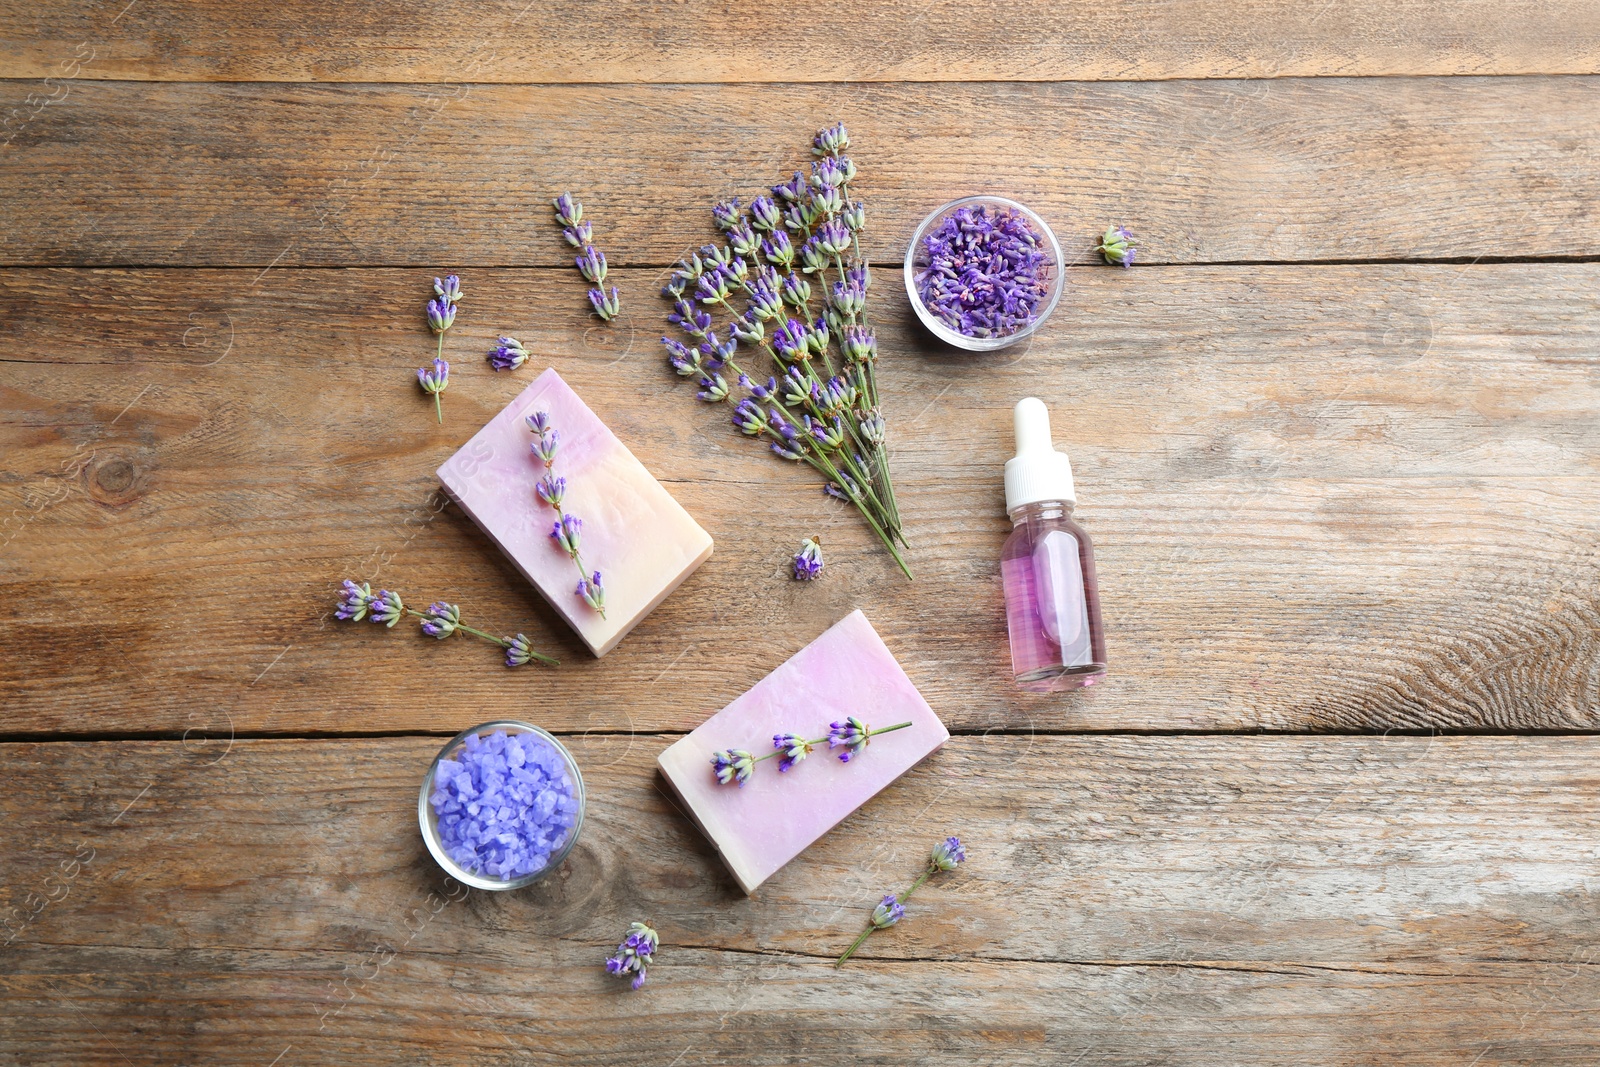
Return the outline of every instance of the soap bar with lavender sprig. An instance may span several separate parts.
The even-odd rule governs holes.
[[[948,739],[950,735],[859,609],[846,617],[657,758],[660,769],[747,894]],[[852,716],[869,720],[874,733],[869,743],[838,751],[819,745],[794,772],[754,774],[737,786],[720,782],[711,760],[715,754],[731,748],[773,752],[774,739],[792,734],[804,738],[828,737],[831,723],[845,723]],[[878,728],[907,722],[911,725],[890,731]]]
[[[713,553],[712,540],[552,368],[545,371],[437,471],[447,493],[488,535],[569,624],[597,657],[605,654]],[[604,614],[576,592],[573,556],[550,536],[552,513],[536,492],[546,468],[533,453],[534,436],[525,419],[543,411],[558,434],[565,510],[582,517],[582,559],[604,573]]]

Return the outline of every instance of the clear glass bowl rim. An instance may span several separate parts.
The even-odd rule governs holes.
[[[1055,309],[1064,291],[1065,275],[1065,261],[1059,242],[1051,227],[1036,213],[1023,204],[1002,196],[979,194],[961,198],[945,203],[926,216],[914,233],[904,259],[904,283],[912,306],[919,319],[927,329],[942,341],[968,351],[994,351],[1008,346],[1029,336],[1041,326]],[[932,225],[960,207],[979,204],[997,205],[1018,210],[1047,240],[1054,259],[1055,276],[1050,296],[1033,323],[1014,333],[1002,337],[976,338],[963,335],[947,326],[928,310],[922,300],[915,284],[915,258],[923,238]]]
[[[494,891],[518,889],[537,882],[559,868],[576,843],[583,826],[586,809],[586,791],[580,769],[571,753],[559,739],[541,727],[517,720],[494,720],[463,730],[445,744],[431,762],[421,786],[418,809],[421,832],[428,851],[449,876],[471,887]],[[538,871],[509,880],[499,880],[466,871],[449,858],[438,838],[436,821],[429,798],[438,765],[470,736],[491,733],[497,729],[535,734],[552,744],[564,759],[572,776],[579,803],[577,817],[566,842],[545,867]]]

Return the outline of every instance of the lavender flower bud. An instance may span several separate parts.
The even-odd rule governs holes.
[[[862,326],[846,326],[841,337],[841,348],[845,359],[851,362],[865,362],[876,358],[875,336],[871,330]]]
[[[761,342],[764,338],[764,327],[759,317],[748,311],[745,316],[735,320],[729,325],[732,336],[739,342],[748,346],[752,346]]]
[[[559,507],[563,499],[566,485],[565,478],[547,472],[543,478],[536,484],[535,491],[540,500],[550,507]]]
[[[680,376],[693,376],[701,373],[700,359],[698,352],[671,338],[663,337],[660,341],[669,349],[669,362]]]
[[[420,386],[427,393],[431,395],[443,392],[448,386],[449,362],[436,357],[432,362],[431,369],[427,367],[419,368],[417,374]]]
[[[770,447],[773,452],[780,457],[792,461],[798,461],[804,458],[803,453],[785,443],[773,442]]]
[[[705,305],[723,303],[731,290],[728,278],[719,270],[713,272],[709,272],[701,276],[696,287],[696,296],[700,303]]]
[[[607,959],[605,964],[607,972],[618,977],[626,978],[632,975],[631,988],[636,991],[646,982],[647,967],[659,945],[658,934],[643,923],[635,922],[630,925],[630,932],[619,946],[616,955]]]
[[[751,223],[756,230],[764,233],[774,231],[781,223],[781,213],[777,204],[772,198],[765,196],[759,196],[751,201],[749,208]]]
[[[681,270],[674,270],[671,274],[668,281],[662,288],[662,295],[675,299],[682,297],[687,288],[692,284],[692,280],[686,272]]]
[[[1137,250],[1132,245],[1133,235],[1126,228],[1119,226],[1110,226],[1105,232],[1100,243],[1095,250],[1101,253],[1107,263],[1124,267],[1131,267]]]
[[[588,290],[588,297],[595,313],[603,320],[610,321],[620,312],[620,299],[618,289],[613,285],[608,293],[599,288]]]
[[[809,214],[813,218],[830,218],[840,212],[843,208],[843,198],[837,189],[829,187],[813,190],[808,199]]]
[[[855,179],[857,172],[856,166],[850,158],[839,155],[838,160],[844,174],[844,183],[847,184]]]
[[[834,376],[823,385],[821,390],[823,405],[828,411],[840,411],[853,405],[857,395],[857,390],[854,384],[839,376]]]
[[[797,407],[803,405],[810,396],[810,391],[807,375],[797,367],[792,366],[787,369],[781,383],[784,402],[791,407]]]
[[[828,266],[827,252],[819,238],[814,236],[803,244],[798,251],[798,257],[802,270],[806,273],[815,273],[823,271]],[[825,224],[822,229],[826,230],[830,224]]]
[[[812,150],[815,155],[836,155],[848,148],[850,141],[843,122],[838,122],[831,126],[819,131],[814,137]]]
[[[852,234],[857,234],[864,230],[866,222],[866,213],[863,205],[858,201],[846,207],[840,217],[842,221]]]
[[[696,281],[706,268],[704,264],[697,255],[692,254],[679,262],[679,268],[685,275],[690,282]]]
[[[428,635],[441,640],[451,635],[459,625],[460,615],[458,606],[442,602],[435,602],[425,611],[421,627],[422,631]]]
[[[524,419],[528,426],[537,436],[532,445],[532,452],[547,467],[554,463],[558,450],[559,442],[559,433],[550,423],[548,412],[541,411]]]
[[[845,181],[843,170],[838,161],[830,154],[812,163],[811,167],[812,171],[810,182],[814,189],[834,189]]]
[[[886,422],[877,410],[873,409],[861,417],[859,427],[862,438],[872,445],[881,445],[886,441],[887,427]]]
[[[830,305],[823,308],[822,317],[832,333],[842,336],[844,328],[852,321],[840,315],[838,311]]]
[[[592,608],[597,612],[604,613],[605,595],[601,582],[601,575],[600,571],[594,571],[592,577],[581,578],[577,584],[575,595],[581,598]]]
[[[722,270],[723,275],[732,283],[734,288],[743,288],[750,275],[749,266],[744,259],[735,256]]]
[[[842,447],[847,435],[840,419],[836,416],[829,424],[806,417],[806,428],[821,447],[827,451],[835,451]]]
[[[788,234],[781,229],[772,233],[762,241],[762,253],[769,262],[786,270],[791,266],[794,260],[794,250]]]
[[[442,334],[452,326],[456,315],[456,311],[454,305],[446,301],[429,299],[426,306],[426,317],[431,330],[436,334]]]
[[[591,245],[583,247],[582,253],[574,261],[579,271],[586,280],[592,283],[599,284],[605,280],[607,272],[607,265],[605,255]]]
[[[786,203],[792,203],[800,199],[806,191],[807,183],[805,179],[799,172],[795,172],[791,181],[771,187],[771,191],[777,200]]]
[[[496,347],[490,350],[488,358],[494,371],[518,369],[528,360],[529,354],[523,345],[514,337],[500,336]]]
[[[718,270],[728,265],[734,257],[731,249],[709,245],[701,247],[699,254],[703,261],[705,270],[709,271]]]
[[[739,202],[737,198],[731,198],[728,200],[717,203],[710,210],[718,230],[726,231],[731,229],[740,222]]]
[[[870,919],[873,929],[883,929],[895,924],[904,917],[905,909],[895,894],[888,894],[883,897],[879,905],[875,907]]]
[[[538,411],[533,414],[525,417],[525,423],[532,432],[541,436],[553,430],[553,423],[548,411]]]
[[[865,293],[852,285],[848,285],[843,282],[835,282],[832,287],[830,301],[833,307],[842,315],[852,318],[864,309]]]
[[[820,538],[814,537],[804,540],[793,560],[793,579],[806,581],[813,580],[820,576],[824,563],[820,547]],[[809,745],[805,751],[809,752]]]
[[[736,337],[730,336],[726,341],[719,343],[715,333],[708,332],[705,341],[699,347],[702,357],[708,366],[713,370],[720,369],[737,351],[738,342]]]
[[[675,311],[668,316],[668,321],[678,326],[695,338],[703,338],[710,329],[712,321],[710,314],[696,307],[680,297],[675,304]]]
[[[846,226],[837,220],[832,220],[823,224],[818,230],[814,238],[821,250],[829,255],[838,255],[849,249],[851,243],[850,232]]]
[[[343,589],[335,614],[338,619],[348,621],[359,621],[365,617],[369,607],[375,598],[371,592],[369,583],[357,585],[354,581],[346,579],[343,583]]]
[[[860,262],[846,270],[846,279],[850,285],[858,289],[864,294],[871,288],[870,268],[866,263]]]
[[[572,226],[563,228],[563,234],[569,245],[575,248],[580,248],[591,243],[592,239],[592,226],[590,222],[584,221]]]
[[[557,219],[564,226],[577,226],[582,219],[583,210],[581,204],[574,200],[569,192],[563,192],[553,203]]]
[[[752,754],[746,751],[737,749],[731,749],[714,753],[711,762],[718,782],[725,785],[735,781],[741,786],[750,778],[753,771],[754,758]]]
[[[798,234],[808,229],[818,216],[814,212],[811,202],[809,198],[792,204],[785,209],[783,217],[784,226],[790,231]]]
[[[827,324],[824,318],[819,317],[814,322],[807,336],[807,342],[813,354],[820,356],[826,353],[829,344],[831,335]]]
[[[435,278],[434,283],[434,291],[439,301],[451,306],[455,305],[463,297],[458,276],[452,274],[443,279]]]
[[[380,590],[376,597],[372,598],[369,607],[371,621],[392,628],[406,613],[400,596],[387,590]]]
[[[841,489],[835,484],[830,482],[822,487],[825,494],[836,499],[847,502],[851,502],[851,498],[845,491]]]
[[[782,280],[780,296],[783,302],[798,310],[805,308],[811,295],[811,285],[801,274],[789,274]]]
[[[727,231],[727,239],[731,250],[738,256],[752,255],[759,247],[759,239],[748,221],[743,221]]]
[[[776,289],[765,279],[758,278],[750,289],[749,313],[757,320],[764,322],[776,317],[782,311],[783,301]]]
[[[930,867],[942,871],[950,871],[967,859],[965,851],[958,837],[953,836],[933,847],[930,858]]]
[[[701,400],[712,403],[720,402],[726,399],[729,391],[728,385],[720,374],[713,374],[700,379],[701,390],[696,394]]]
[[[842,747],[846,750],[838,755],[842,762],[848,762],[868,745],[870,738],[869,727],[856,716],[848,716],[844,721],[830,723],[829,748]]]
[[[786,772],[812,752],[812,745],[802,738],[794,734],[778,734],[773,737],[774,747],[784,751],[778,758],[780,772]]]
[[[748,436],[757,436],[767,429],[767,418],[759,404],[750,398],[744,398],[736,406],[732,416],[732,423]]]
[[[570,556],[577,556],[581,537],[582,521],[576,516],[567,513],[557,522],[553,524],[550,536]]]
[[[524,634],[518,633],[510,641],[506,649],[506,667],[511,668],[518,667],[526,664],[534,657],[531,643]]]
[[[808,338],[809,334],[805,325],[797,320],[791,318],[775,331],[772,341],[773,350],[780,358],[790,361],[800,360],[809,358]]]

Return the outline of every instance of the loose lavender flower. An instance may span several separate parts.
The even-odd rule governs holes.
[[[533,455],[544,465],[545,473],[535,487],[535,492],[541,502],[556,512],[557,520],[553,525],[550,536],[573,560],[580,575],[575,594],[605,618],[605,596],[599,571],[590,572],[585,566],[580,553],[582,520],[576,516],[565,511],[563,505],[567,484],[565,478],[556,475],[553,468],[559,449],[559,436],[548,412],[539,411],[526,417],[525,422],[536,436],[532,444]]]
[[[806,739],[791,733],[773,734],[774,751],[758,756],[742,749],[730,749],[712,753],[711,766],[720,785],[735,782],[741,786],[752,776],[755,764],[778,757],[780,772],[787,771],[810,754],[813,749],[826,743],[833,747],[833,734],[815,739]],[[863,738],[856,743],[856,751],[865,746],[866,738],[910,727],[914,724],[909,721],[885,728],[869,729],[852,716],[848,721],[857,724],[864,733]],[[848,757],[841,756],[841,760],[848,762]]]
[[[812,537],[803,541],[799,550],[793,558],[793,579],[806,581],[813,580],[820,576],[824,563],[820,547],[820,537]]]
[[[850,141],[845,127],[842,122],[837,122],[832,126],[819,131],[815,136],[813,142],[813,154],[821,156],[825,155],[836,156],[849,147]]]
[[[871,915],[870,922],[873,929],[883,929],[896,924],[905,914],[904,907],[895,894],[886,894]]]
[[[969,337],[1005,337],[1033,323],[1053,287],[1055,265],[1046,243],[1019,210],[978,205],[960,207],[939,221],[922,239],[915,282],[922,305],[950,329]]]
[[[711,760],[714,772],[720,784],[728,784],[735,781],[741,786],[752,776],[754,763],[758,760],[750,752],[738,749],[730,749],[714,753]]]
[[[448,386],[449,363],[441,358],[434,358],[431,368],[427,367],[419,368],[417,372],[419,384],[424,391],[434,397],[436,404],[436,415],[438,423],[442,423],[442,404],[439,396]]]
[[[519,369],[527,360],[530,354],[516,338],[508,336],[499,336],[497,346],[489,351],[488,360],[495,371]]]
[[[1135,258],[1136,250],[1132,244],[1133,236],[1125,227],[1113,225],[1106,230],[1095,250],[1101,253],[1107,264],[1119,265],[1125,268],[1131,267]]]
[[[605,256],[592,243],[592,223],[583,220],[583,207],[569,194],[565,192],[553,201],[556,219],[563,228],[563,235],[568,244],[581,250],[573,262],[585,280],[598,287],[588,290],[587,297],[597,317],[609,322],[620,312],[620,295],[615,285],[607,291],[603,284],[609,270]],[[676,295],[681,294],[683,286],[675,281],[677,288]]]
[[[527,638],[520,633],[513,639],[501,638],[464,624],[458,606],[444,601],[433,602],[425,611],[418,611],[405,606],[399,594],[384,589],[374,596],[367,583],[358,584],[348,579],[343,582],[335,614],[340,620],[359,621],[366,616],[376,623],[391,628],[402,618],[409,615],[420,619],[422,632],[441,641],[458,632],[472,635],[507,650],[507,666],[519,666],[533,660],[553,666],[558,664],[556,660],[533,650]]]
[[[404,606],[400,596],[385,589],[380,591],[372,600],[369,608],[371,621],[391,628],[409,611]]]
[[[892,894],[885,895],[870,915],[867,926],[836,962],[836,968],[849,959],[872,933],[896,924],[905,916],[905,903],[933,874],[950,871],[967,859],[959,838],[952,836],[937,844],[931,851],[929,859],[920,875],[904,893],[897,896]]]
[[[442,602],[435,602],[424,612],[421,627],[424,633],[437,639],[443,639],[448,637],[460,627],[460,614],[458,606]]]
[[[647,968],[659,946],[659,935],[645,923],[634,922],[630,924],[629,932],[619,946],[615,955],[607,959],[605,964],[607,972],[621,978],[631,977],[631,988],[638,991],[647,979]]]
[[[365,617],[370,606],[375,598],[368,583],[357,585],[354,581],[346,579],[343,583],[343,589],[335,614],[338,619],[349,621],[359,621]]]
[[[719,230],[727,231],[737,226],[740,218],[738,198],[732,198],[713,205],[711,212],[715,224]]]

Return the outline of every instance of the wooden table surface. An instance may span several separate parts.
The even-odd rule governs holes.
[[[1600,79],[1600,9],[1590,0],[1175,0],[1039,6],[945,0],[815,4],[227,2],[0,2],[0,615],[0,756],[10,781],[0,802],[0,1064],[718,1064],[839,1063],[1460,1065],[1600,1064]],[[736,433],[663,365],[658,285],[672,259],[710,237],[709,201],[757,191],[802,163],[810,133],[837,118],[848,123],[868,205],[883,388],[915,582],[907,583],[858,519]],[[862,607],[955,736],[746,900],[656,779],[654,755],[852,609]],[[545,366],[553,364],[717,539],[716,555],[604,661],[595,661],[435,483],[434,468]],[[1094,692],[1036,697],[1011,687],[997,567],[1011,404],[1032,393],[1050,404],[1097,547],[1112,677]],[[498,716],[536,720],[568,740],[589,782],[589,823],[560,874],[522,893],[463,893],[425,855],[415,827],[416,783],[445,735]],[[1038,209],[1073,261],[1062,306],[1030,345],[990,358],[942,351],[913,324],[894,270],[916,222],[939,202],[976,191],[1005,193]],[[493,650],[331,620],[342,577],[458,601],[498,630],[523,630],[564,660],[558,671],[500,669]],[[627,308],[610,328],[589,317],[547,201],[569,188],[590,210]],[[909,882],[931,842],[956,832],[971,854],[841,972],[830,965],[879,895]],[[444,349],[455,365],[440,426],[411,377],[434,347],[418,311],[433,276],[453,270],[469,293]],[[646,990],[632,994],[600,965],[634,918],[651,919],[664,943]],[[1095,265],[1090,246],[1113,220],[1139,235],[1135,270]],[[830,563],[820,583],[784,579],[795,543],[820,530]],[[529,341],[535,366],[497,377],[481,355],[501,331]]]

